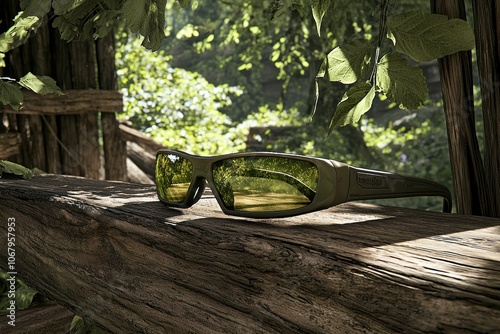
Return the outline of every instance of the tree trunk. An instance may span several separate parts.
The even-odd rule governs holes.
[[[458,213],[490,216],[493,199],[488,194],[483,164],[476,135],[473,92],[473,80],[471,51],[455,53],[439,59],[439,65],[447,128],[456,205]],[[431,0],[431,8],[434,13],[446,15],[450,18],[457,18],[466,19],[466,10],[463,0]]]

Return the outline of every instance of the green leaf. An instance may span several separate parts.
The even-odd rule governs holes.
[[[301,4],[300,0],[273,0],[268,7],[267,10],[270,20],[272,20],[277,17],[278,17],[288,10],[294,6],[300,6]]]
[[[143,23],[143,20],[147,13],[147,3],[149,3],[149,0],[128,0],[123,4],[122,9],[123,17],[126,19],[128,26],[133,33],[139,32]]]
[[[53,0],[52,6],[56,15],[63,15],[73,10],[83,4],[88,3],[95,2],[92,0]]]
[[[122,12],[115,10],[105,10],[96,14],[92,20],[95,30],[94,37],[95,39],[106,36],[113,28],[115,24],[117,18]]]
[[[407,60],[400,57],[399,53],[390,53],[383,56],[378,65],[377,70],[376,84],[379,90],[384,93],[387,97],[401,108],[406,109],[417,109],[423,104],[428,97],[428,89],[425,77],[422,70],[418,67],[410,66]]]
[[[330,3],[335,0],[312,0],[311,3],[312,13],[316,24],[318,35],[319,37],[321,34],[321,24],[324,16],[327,11],[330,4]]]
[[[19,110],[20,104],[24,101],[24,97],[20,89],[20,87],[14,84],[0,80],[0,102],[4,105],[10,105],[14,110]]]
[[[78,34],[78,28],[76,24],[72,22],[71,22],[64,16],[60,16],[56,18],[55,18],[52,24],[53,27],[58,29],[60,33],[63,40],[70,41],[74,39]]]
[[[138,32],[144,36],[143,46],[154,51],[159,49],[164,36],[165,12],[166,0],[127,0],[122,7],[122,12],[124,17],[127,21],[128,25],[132,32]]]
[[[317,78],[324,77],[330,81],[338,81],[345,84],[351,84],[363,78],[369,69],[372,50],[373,46],[368,40],[362,39],[356,39],[344,45],[337,47],[331,51],[323,62],[317,75]]]
[[[50,11],[52,3],[52,0],[21,0],[20,3],[21,10],[23,11],[23,17],[32,16],[42,17],[44,16]]]
[[[1,52],[0,53],[0,67],[5,67],[6,65],[4,59],[5,58],[5,54]]]
[[[0,160],[0,178],[3,173],[7,173],[16,175],[21,176],[25,179],[30,179],[33,175],[33,174],[31,170],[21,165],[8,161],[4,160]]]
[[[461,51],[470,50],[475,47],[475,42],[473,30],[466,21],[459,19],[449,19],[444,15],[424,13],[420,11],[415,11],[407,13],[388,17],[387,27],[388,31],[387,34],[394,44],[397,51],[406,54],[416,61],[428,61]]]
[[[11,26],[8,31],[0,35],[0,52],[5,53],[25,43],[25,42],[29,37],[32,32],[36,31],[41,24],[41,19],[35,16],[22,17],[22,11],[14,20],[14,25]]]
[[[60,89],[57,85],[55,80],[48,76],[38,76],[33,74],[30,72],[19,80],[19,84],[24,87],[29,89],[39,94],[44,95],[55,93],[59,95],[64,95]]]
[[[329,135],[335,127],[342,126],[355,123],[359,121],[360,117],[364,114],[371,108],[373,100],[375,96],[375,88],[369,82],[363,82],[350,87],[348,91],[344,95],[341,101],[337,106],[336,110],[329,127]]]

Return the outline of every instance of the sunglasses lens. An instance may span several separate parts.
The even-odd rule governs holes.
[[[311,203],[316,193],[318,178],[318,168],[312,163],[304,160],[278,157],[242,157],[223,160],[215,163],[212,170],[214,183],[219,195],[227,209],[236,211],[255,212],[285,211],[304,207]]]
[[[183,203],[187,195],[192,178],[193,172],[193,165],[189,160],[175,154],[160,154],[157,158],[155,171],[158,194],[161,198],[169,202],[176,203]]]

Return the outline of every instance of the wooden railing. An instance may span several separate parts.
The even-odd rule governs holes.
[[[293,218],[262,220],[236,218],[223,215],[212,196],[206,195],[191,209],[169,209],[157,201],[154,186],[119,182],[100,181],[73,177],[48,175],[26,180],[0,179],[0,249],[6,249],[7,221],[14,217],[16,222],[16,274],[37,290],[66,307],[113,333],[464,333],[500,333],[500,219],[494,219],[352,203]],[[0,251],[0,267],[6,269],[7,253]],[[0,323],[1,333],[7,326],[4,318]]]
[[[103,142],[103,164],[106,178],[113,180],[127,180],[126,159],[126,143],[122,141],[115,114],[123,111],[122,93],[112,90],[69,90],[62,96],[54,94],[43,96],[28,92],[24,92],[24,102],[20,111],[15,111],[9,106],[0,106],[0,116],[7,115],[8,128],[0,128],[0,159],[8,159],[31,168],[35,167],[50,173],[75,175],[98,179],[100,175],[100,142]],[[99,123],[101,130],[99,134]]]

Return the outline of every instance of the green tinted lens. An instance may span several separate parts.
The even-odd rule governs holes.
[[[301,208],[311,203],[316,193],[318,178],[318,170],[315,165],[307,161],[296,159],[277,157],[244,157],[223,160],[213,164],[213,179],[217,190],[226,208],[230,210],[257,212],[283,211]]]
[[[158,194],[164,200],[174,203],[183,203],[188,192],[192,177],[193,171],[193,166],[190,161],[180,156],[173,154],[165,154],[167,153],[158,155],[156,163],[156,171],[155,171]]]

